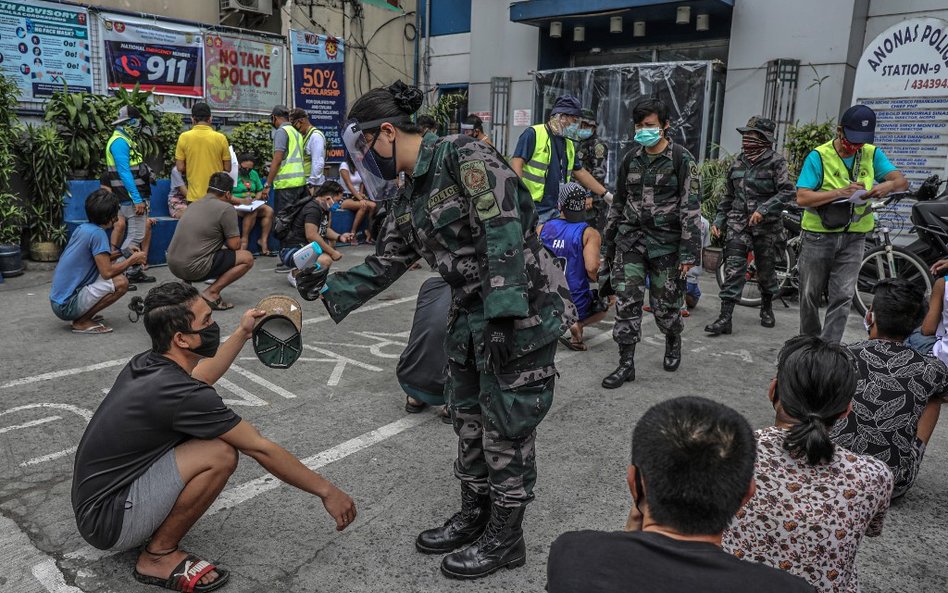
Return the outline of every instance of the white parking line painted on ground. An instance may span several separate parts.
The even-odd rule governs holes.
[[[253,407],[267,406],[268,402],[252,394],[248,391],[221,376],[217,381],[215,385],[231,392],[242,399],[223,399],[223,403],[227,405],[243,405]]]
[[[296,395],[281,387],[235,364],[231,364],[230,370],[234,371],[255,383],[272,391],[276,394],[287,399],[293,399],[297,397]]]
[[[425,414],[408,416],[344,442],[329,449],[301,460],[304,465],[315,471],[322,467],[384,441],[402,432],[434,419],[435,415]],[[206,515],[213,514],[221,510],[233,507],[280,486],[284,483],[270,474],[261,477],[224,491],[211,507]]]
[[[327,382],[327,386],[334,386],[338,385],[347,364],[352,364],[361,368],[375,372],[381,372],[383,369],[379,367],[365,363],[340,355],[328,350],[304,343],[303,347],[323,354],[332,358],[336,363],[330,376]]]
[[[33,566],[31,571],[33,575],[48,592],[53,593],[83,593],[81,589],[66,584],[63,575],[59,570],[55,563],[52,559],[47,559]]]
[[[60,370],[22,378],[13,380],[0,384],[0,389],[24,385],[36,382],[63,377],[69,376],[81,373],[113,367],[126,364],[129,359],[118,359],[75,368]]]
[[[76,452],[78,446],[74,446],[69,448],[53,453],[28,460],[19,464],[20,467],[27,467],[61,458]]]
[[[22,424],[9,426],[0,428],[0,434],[14,430],[28,428],[44,424],[62,419],[61,415],[48,417],[27,422]]]
[[[388,301],[384,301],[364,306],[363,306],[349,314],[352,315],[368,312],[408,302],[414,301],[417,299],[417,295],[405,297]],[[304,325],[326,321],[332,319],[328,316],[319,316],[317,317],[308,317],[302,321]]]

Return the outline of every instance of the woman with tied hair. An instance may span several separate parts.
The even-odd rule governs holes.
[[[858,375],[854,360],[847,349],[814,336],[798,336],[786,342],[778,357],[777,375],[771,383],[769,397],[776,411],[775,426],[757,431],[758,455],[755,469],[757,493],[736,515],[723,537],[723,548],[740,558],[771,565],[802,577],[822,593],[859,593],[855,556],[863,536],[879,536],[893,487],[893,476],[886,465],[875,458],[857,455],[834,444],[829,435],[833,424],[850,413]]]
[[[536,235],[537,215],[529,192],[496,150],[467,136],[423,134],[411,116],[421,105],[422,93],[400,82],[373,90],[354,102],[342,137],[372,199],[390,201],[375,252],[362,264],[328,277],[326,269],[308,269],[298,276],[298,291],[307,300],[321,298],[336,323],[392,284],[421,257],[451,286],[452,300],[444,346],[449,365],[445,392],[458,441],[458,456],[452,469],[461,482],[461,509],[440,526],[422,532],[416,540],[416,550],[429,554],[445,554],[440,570],[448,577],[472,579],[526,563],[526,548],[522,527],[524,508],[532,499],[536,475],[535,430],[552,405],[555,374],[554,357],[558,338],[577,320],[564,275]]]

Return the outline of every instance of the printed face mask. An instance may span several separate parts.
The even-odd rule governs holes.
[[[657,128],[643,128],[635,131],[634,140],[646,147],[651,147],[656,145],[661,139],[661,129],[656,127]]]

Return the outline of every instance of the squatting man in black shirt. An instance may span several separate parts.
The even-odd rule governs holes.
[[[76,456],[71,497],[82,537],[98,549],[128,550],[144,544],[133,574],[138,581],[177,590],[203,592],[218,588],[228,580],[229,572],[177,548],[180,541],[217,498],[237,466],[238,451],[250,456],[282,481],[319,497],[341,531],[357,517],[354,503],[347,494],[307,467],[286,450],[260,435],[257,430],[225,405],[212,386],[225,374],[250,336],[256,320],[265,312],[252,308],[242,315],[237,331],[221,345],[220,330],[206,301],[188,283],[170,282],[150,290],[144,301],[144,325],[152,341],[152,349],[131,359],[92,418],[80,442]]]

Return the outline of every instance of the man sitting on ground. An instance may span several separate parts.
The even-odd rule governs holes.
[[[852,413],[836,422],[830,436],[837,444],[857,454],[874,456],[888,465],[895,478],[892,497],[897,498],[905,494],[914,483],[928,442],[937,422],[944,396],[948,395],[948,367],[938,359],[920,354],[904,343],[924,317],[926,305],[923,292],[906,279],[883,279],[875,286],[873,300],[866,317],[869,333],[869,340],[848,346],[858,365],[859,378]]]
[[[681,397],[660,403],[647,410],[635,427],[632,439],[632,458],[627,480],[634,504],[625,532],[583,531],[565,533],[552,543],[549,556],[547,590],[551,593],[600,593],[638,590],[656,593],[680,593],[801,592],[813,593],[813,588],[801,579],[774,568],[737,559],[721,549],[722,533],[739,508],[754,494],[755,439],[749,423],[733,409],[703,398]]]
[[[129,550],[144,544],[133,574],[137,581],[182,591],[209,591],[222,586],[230,574],[226,571],[177,548],[181,540],[217,498],[236,468],[239,450],[286,483],[320,497],[339,530],[345,529],[357,515],[352,499],[326,479],[306,467],[289,452],[260,435],[255,428],[226,406],[212,385],[224,375],[252,333],[255,321],[265,313],[252,308],[242,316],[237,331],[221,345],[219,327],[212,319],[212,311],[192,286],[174,281],[151,289],[143,303],[144,325],[152,341],[152,349],[131,359],[91,419],[77,449],[72,488],[72,500],[79,531],[85,540],[99,549]]]
[[[50,294],[51,307],[55,315],[65,321],[71,321],[72,332],[83,334],[99,334],[113,332],[112,328],[105,326],[98,313],[113,304],[127,292],[129,284],[124,273],[128,268],[145,263],[145,253],[136,251],[128,258],[118,263],[112,263],[109,237],[105,229],[110,227],[117,221],[120,208],[119,197],[109,190],[99,189],[88,196],[85,203],[87,221],[76,228],[63,252],[54,272]]]
[[[297,250],[306,245],[315,242],[321,247],[322,251],[334,261],[340,260],[344,255],[332,246],[337,241],[348,242],[353,239],[352,233],[339,234],[331,228],[329,208],[334,201],[343,199],[343,188],[335,181],[326,181],[324,184],[314,189],[313,198],[295,215],[289,234],[284,241],[280,254],[281,263],[291,269],[287,276],[288,281],[292,287],[296,286],[293,256]]]
[[[177,277],[190,283],[214,278],[214,282],[201,294],[212,310],[222,311],[233,308],[233,304],[223,302],[221,290],[246,274],[254,265],[253,255],[248,251],[240,248],[240,235],[237,215],[231,203],[233,180],[227,172],[219,172],[211,175],[207,197],[190,204],[182,215],[167,252],[168,269]]]
[[[598,293],[591,290],[589,281],[597,281],[600,264],[601,237],[599,232],[586,222],[587,191],[577,183],[572,182],[561,185],[559,197],[560,217],[538,226],[538,233],[543,243],[564,265],[566,277],[572,300],[578,311],[578,321],[570,327],[571,338],[561,337],[559,341],[572,350],[585,351],[587,347],[583,340],[583,329],[602,320],[610,307],[607,300],[599,299]]]

